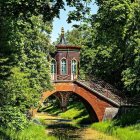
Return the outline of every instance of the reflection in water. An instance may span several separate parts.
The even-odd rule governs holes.
[[[50,118],[46,119],[47,122],[47,120],[52,122],[47,125],[48,134],[52,136],[54,136],[59,140],[81,140],[80,131],[81,133],[81,128],[78,128],[78,127],[71,124],[71,120],[61,119],[48,119]],[[82,130],[83,132],[83,127]]]
[[[71,120],[59,118],[59,116],[53,116],[45,114],[38,114],[38,118],[41,118],[46,121],[45,122],[47,128],[46,129],[48,135],[53,136],[57,139],[55,140],[117,140],[116,138],[109,136],[106,135],[102,133],[92,129],[88,127],[86,126],[88,125],[83,125],[80,127],[77,126],[73,124],[73,122]]]
[[[80,129],[74,126],[73,126],[70,124],[58,123],[60,124],[54,124],[48,125],[47,129],[51,130],[49,131],[49,135],[54,136],[59,140],[74,140],[72,139],[79,140],[77,139],[81,140],[80,133]]]

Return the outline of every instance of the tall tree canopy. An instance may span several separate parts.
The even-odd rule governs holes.
[[[21,18],[14,19],[4,18],[2,24],[1,29],[2,33],[1,36],[4,37],[0,42],[1,51],[0,64],[1,64],[0,71],[0,91],[1,100],[0,105],[5,112],[10,112],[9,119],[7,113],[5,115],[2,111],[3,120],[2,124],[9,125],[8,121],[10,120],[13,112],[17,114],[16,112],[19,111],[19,113],[24,114],[32,106],[36,106],[38,102],[41,92],[50,88],[50,78],[49,73],[50,73],[48,60],[50,43],[49,40],[49,34],[51,30],[51,24],[48,22],[43,22],[42,16],[33,16],[29,19],[32,23],[32,24]],[[10,124],[11,128],[12,127],[22,127],[22,122],[21,125]],[[12,120],[17,120],[17,118],[12,118]],[[21,116],[18,117],[21,119]]]
[[[0,120],[0,125],[17,129],[23,129],[27,121],[25,114],[31,106],[35,106],[39,100],[40,95],[42,91],[46,90],[51,88],[50,79],[49,73],[50,73],[49,65],[49,61],[50,43],[50,33],[52,28],[51,25],[54,17],[59,17],[60,9],[65,9],[65,2],[67,5],[76,7],[75,11],[75,17],[71,16],[69,20],[79,16],[79,13],[82,17],[82,10],[85,4],[89,2],[85,0],[81,1],[77,1],[65,0],[67,1],[59,0],[31,0],[33,1],[25,0],[1,0],[0,3],[0,98],[1,96],[0,107],[1,111],[0,112],[1,119]],[[88,10],[88,6],[84,8]],[[70,14],[73,15],[73,12]]]
[[[99,3],[99,8],[98,12],[96,16],[93,16],[93,22],[92,26],[96,28],[96,34],[97,32],[95,43],[95,48],[98,50],[96,54],[95,63],[95,67],[99,69],[103,68],[103,71],[97,71],[97,75],[99,75],[109,82],[113,83],[118,87],[124,87],[133,94],[139,93],[140,89],[140,84],[139,69],[140,67],[136,64],[140,63],[140,54],[139,50],[140,28],[140,2],[138,1],[124,0],[106,0],[108,1],[103,1],[100,5]]]
[[[136,0],[137,1],[125,0],[108,0],[104,1],[97,1],[99,8],[97,14],[93,15],[87,19],[85,19],[86,23],[77,29],[75,29],[67,35],[68,42],[75,44],[75,41],[79,45],[83,46],[81,53],[81,65],[85,72],[89,75],[94,75],[112,84],[118,88],[125,91],[127,93],[134,95],[140,93],[140,48],[139,50],[140,44],[140,2]]]
[[[59,17],[60,9],[65,9],[65,4],[75,7],[74,11],[70,12],[68,19],[68,23],[74,20],[82,20],[86,22],[79,34],[76,30],[72,32],[73,36],[79,36],[79,39],[74,39],[68,33],[67,35],[71,43],[73,39],[74,44],[83,45],[82,49],[81,64],[86,73],[94,75],[103,79],[108,82],[125,91],[132,94],[138,94],[140,91],[140,4],[139,0],[96,0],[96,2],[99,7],[97,14],[90,16],[90,6],[87,4],[95,2],[88,0],[65,0],[67,1],[59,0],[1,0],[0,3],[0,98],[1,96],[0,108],[4,112],[0,111],[0,115],[2,119],[0,119],[0,125],[17,129],[23,129],[27,121],[27,120],[24,114],[32,106],[36,106],[37,100],[39,100],[40,93],[44,90],[51,89],[49,71],[49,60],[50,45],[49,36],[52,28],[51,25],[54,17]],[[19,122],[24,125],[18,125]],[[10,122],[11,119],[14,120]],[[18,116],[18,119],[15,117]]]

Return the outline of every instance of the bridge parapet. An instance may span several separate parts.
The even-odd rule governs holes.
[[[104,96],[114,101],[120,105],[120,106],[122,105],[126,105],[127,103],[127,99],[125,95],[123,94],[125,93],[123,93],[108,83],[106,83],[106,82],[102,80],[98,80],[93,78],[92,80],[89,78],[85,80],[85,79],[78,78],[77,82],[79,82],[84,85],[98,92]]]
[[[76,81],[77,82],[83,86],[85,86],[85,87],[90,89],[93,90],[98,93],[102,96],[112,101],[117,103],[120,106],[129,104],[127,103],[127,99],[125,95],[120,91],[108,83],[104,82],[106,81],[95,79],[97,78],[92,78],[92,81],[89,77],[86,79],[81,79],[79,76],[78,78],[73,80],[69,79],[65,78],[67,79],[58,78],[58,79],[52,82],[57,83],[71,82],[72,83]]]

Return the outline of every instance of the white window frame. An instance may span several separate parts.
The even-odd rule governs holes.
[[[61,75],[66,75],[67,75],[68,69],[67,64],[67,60],[64,56],[60,61],[60,71]],[[62,72],[62,60],[65,60],[66,62],[66,73],[64,74]]]
[[[55,74],[57,73],[57,63],[55,59],[52,59],[51,62],[51,74]],[[53,66],[55,66],[54,70],[56,70],[52,73],[52,61],[55,61],[55,65]]]

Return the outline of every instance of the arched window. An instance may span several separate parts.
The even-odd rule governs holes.
[[[66,59],[62,59],[61,62],[61,74],[64,75],[67,73],[66,63]]]
[[[73,74],[76,74],[77,70],[77,64],[76,60],[72,60],[71,69]]]
[[[51,62],[51,72],[52,74],[56,73],[56,62],[57,61],[53,60]]]

